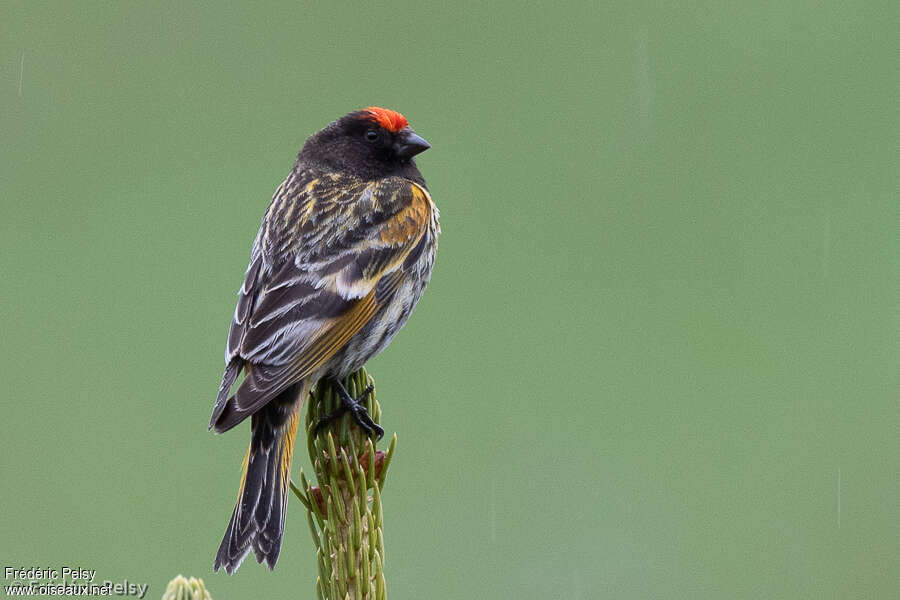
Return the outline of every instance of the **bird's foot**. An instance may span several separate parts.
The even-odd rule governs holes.
[[[320,418],[315,427],[316,434],[324,426],[349,411],[358,425],[370,436],[375,435],[377,439],[381,439],[384,434],[383,428],[373,421],[363,404],[368,396],[374,389],[373,385],[369,385],[358,398],[353,398],[338,379],[330,380],[341,401],[341,406],[335,411]]]

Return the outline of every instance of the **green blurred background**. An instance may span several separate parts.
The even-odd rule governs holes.
[[[442,212],[443,236],[432,283],[412,320],[389,350],[371,362],[387,428],[401,439],[385,496],[390,598],[894,598],[900,589],[900,9],[892,2],[697,2],[674,8],[630,2],[559,4],[412,2],[391,5],[259,4],[4,2],[0,23],[0,218],[3,416],[0,558],[5,566],[81,566],[98,570],[98,578],[148,582],[152,599],[177,572],[204,577],[215,598],[312,597],[316,566],[302,508],[291,502],[283,551],[274,574],[248,559],[235,577],[211,574],[212,562],[235,498],[248,427],[217,438],[205,429],[221,373],[227,328],[259,219],[306,137],[345,112],[372,104],[396,108],[434,145],[418,162]]]

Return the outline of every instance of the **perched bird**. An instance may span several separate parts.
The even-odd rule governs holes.
[[[438,213],[413,158],[430,147],[398,112],[374,106],[344,116],[308,138],[288,176],[275,192],[256,237],[230,329],[225,356],[226,367],[209,426],[220,434],[251,417],[251,440],[244,462],[238,498],[214,564],[232,574],[252,547],[258,561],[274,569],[281,547],[294,442],[301,407],[313,384],[326,379],[336,388],[344,407],[369,434],[382,435],[383,431],[370,419],[358,398],[352,398],[339,382],[385,348],[408,319],[431,276],[439,230]],[[230,391],[242,369],[246,374],[233,396]]]

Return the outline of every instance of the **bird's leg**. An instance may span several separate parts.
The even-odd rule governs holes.
[[[320,418],[315,428],[316,432],[325,425],[349,411],[358,425],[369,435],[375,434],[378,440],[384,435],[384,430],[371,419],[363,403],[374,388],[370,383],[358,398],[353,398],[344,387],[339,379],[335,378],[330,380],[332,385],[341,399],[341,406],[335,411]]]

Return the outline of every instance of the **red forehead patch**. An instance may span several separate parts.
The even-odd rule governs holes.
[[[408,122],[404,116],[398,112],[388,109],[373,106],[363,110],[373,121],[385,129],[392,132],[397,132],[408,126]]]

